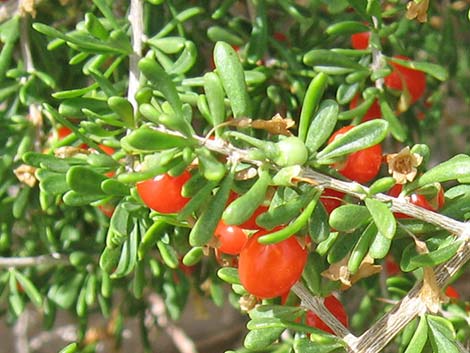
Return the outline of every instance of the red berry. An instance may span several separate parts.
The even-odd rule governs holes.
[[[218,240],[218,244],[217,248],[220,252],[231,255],[238,255],[247,241],[247,236],[243,229],[237,226],[231,225],[227,225],[221,220],[217,226],[214,234]]]
[[[333,165],[344,176],[360,183],[366,183],[376,177],[379,171],[382,161],[382,149],[379,144],[360,150],[349,155],[343,163]],[[352,129],[355,126],[345,126],[334,133],[329,139],[328,143],[331,143],[334,139]]]
[[[346,327],[348,327],[348,317],[346,312],[341,302],[337,298],[331,295],[324,299],[324,304],[329,311]],[[307,311],[306,321],[309,326],[314,327],[329,333],[334,334],[330,327],[325,324],[318,316],[311,311]]]
[[[385,269],[388,275],[391,276],[397,275],[400,271],[400,267],[399,266],[391,256],[387,256],[387,257],[385,260]]]
[[[67,127],[63,126],[59,128],[58,127],[57,132],[59,140],[61,140],[63,139],[72,133],[72,130]]]
[[[265,229],[254,234],[247,242],[240,253],[239,262],[239,274],[241,283],[248,292],[260,298],[271,298],[283,295],[299,280],[307,260],[307,251],[301,247],[296,238],[293,236],[278,243],[266,245],[261,244],[257,241],[259,237],[268,233]]]
[[[289,39],[287,37],[284,33],[278,32],[274,32],[273,35],[273,37],[276,41],[281,42],[285,42]]]
[[[113,205],[109,204],[102,204],[104,205],[99,205],[98,208],[101,212],[109,218],[111,218],[114,212],[115,208]]]
[[[460,299],[460,295],[454,287],[449,285],[446,289],[445,291],[445,295],[450,298],[456,299]]]
[[[402,91],[406,88],[409,92],[411,97],[411,103],[416,102],[424,93],[426,89],[426,78],[425,74],[421,71],[408,68],[396,63],[391,62],[392,69],[393,69],[392,73],[384,78],[384,84],[389,88],[397,90]],[[410,58],[404,56],[399,55],[393,57],[404,60],[410,60]]]
[[[361,121],[363,122],[375,119],[382,118],[382,114],[379,103],[378,103],[377,99],[375,99],[372,104],[364,115]],[[357,105],[363,101],[359,94],[356,94],[352,100],[351,101],[349,106],[351,110],[357,107]]]
[[[345,195],[344,193],[331,189],[325,189],[323,192],[321,198],[320,196],[320,201],[321,201],[324,207],[329,214],[336,208],[342,205],[342,200]]]
[[[108,155],[113,155],[115,153],[115,149],[109,146],[103,145],[104,144],[99,144],[99,146],[103,151],[104,152]]]
[[[167,174],[159,175],[151,179],[141,182],[136,185],[138,194],[149,208],[161,213],[176,213],[182,209],[190,199],[182,196],[181,191],[184,184],[191,178],[191,174],[187,171],[184,171],[181,175],[174,177]]]
[[[369,45],[370,33],[371,32],[359,32],[361,33],[356,33],[352,35],[351,36],[351,44],[354,49],[360,50],[367,49]]]

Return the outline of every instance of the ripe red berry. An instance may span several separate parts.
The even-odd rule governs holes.
[[[108,155],[113,155],[115,153],[115,149],[109,146],[103,145],[104,144],[99,144],[99,147]]]
[[[106,203],[107,204],[100,205],[99,204],[98,209],[105,215],[109,218],[111,218],[114,212],[115,208],[113,205]]]
[[[59,128],[58,127],[57,132],[59,140],[61,140],[63,139],[72,133],[72,130],[67,127],[63,126]]]
[[[351,35],[351,44],[354,49],[360,50],[367,49],[369,45],[370,33],[370,32],[366,31],[368,32],[362,32]]]
[[[239,274],[241,283],[248,292],[260,298],[271,298],[282,295],[288,291],[300,278],[307,260],[307,250],[302,248],[295,237],[293,236],[278,243],[266,245],[258,243],[259,237],[268,233],[265,229],[254,234],[247,242],[240,253],[239,262]]]
[[[191,174],[187,171],[184,171],[181,175],[174,177],[167,174],[159,175],[151,179],[136,184],[137,192],[147,206],[156,211],[162,213],[175,213],[180,211],[190,199],[182,196],[181,191],[184,184],[191,178]]]
[[[332,295],[324,298],[324,304],[329,311],[346,327],[348,327],[348,317],[346,312],[341,302],[337,298]],[[329,333],[334,334],[330,327],[325,324],[317,315],[310,311],[307,311],[306,321],[309,326],[314,327]]]
[[[360,183],[366,183],[375,178],[379,171],[382,161],[382,147],[378,144],[355,152],[349,155],[344,162],[332,165],[344,176]],[[345,126],[334,133],[327,142],[330,143],[336,138],[352,129],[355,126]]]
[[[414,103],[423,95],[426,89],[426,78],[425,74],[421,71],[408,68],[394,62],[390,62],[393,70],[391,74],[390,74],[384,78],[384,83],[386,87],[397,90],[402,91],[405,89],[407,89],[410,95],[411,99],[410,103]],[[405,56],[398,55],[393,57],[404,60],[409,60],[411,59]]]
[[[320,198],[320,200],[326,210],[329,214],[336,208],[342,205],[342,200],[345,195],[344,193],[331,189],[326,188],[323,192]]]
[[[364,115],[361,121],[363,122],[375,119],[382,118],[382,114],[379,103],[378,103],[377,99],[375,99],[370,107]],[[349,104],[350,109],[352,109],[356,108],[358,104],[362,102],[362,99],[359,94],[356,94]]]
[[[234,255],[238,255],[247,241],[247,236],[243,229],[237,226],[231,225],[226,225],[221,219],[218,224],[214,234],[218,241],[217,249],[221,252],[225,254]]]
[[[460,295],[454,287],[449,285],[446,289],[445,291],[445,295],[450,298],[455,299],[460,299]]]

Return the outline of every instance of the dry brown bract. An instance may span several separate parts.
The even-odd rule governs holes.
[[[354,274],[349,271],[348,266],[349,257],[347,256],[342,260],[338,262],[333,264],[326,270],[321,273],[321,275],[333,281],[340,281],[342,285],[342,290],[347,290],[355,283],[361,279],[368,277],[380,272],[382,270],[382,266],[378,265],[374,265],[374,259],[367,255],[362,262],[360,266],[358,271]]]
[[[399,185],[404,183],[413,181],[416,176],[417,172],[417,168],[422,162],[424,158],[420,155],[415,153],[411,153],[409,147],[407,146],[398,153],[392,154],[388,154],[386,160],[387,158],[388,168],[389,172]]]
[[[29,186],[30,187],[34,187],[36,183],[37,179],[36,180],[35,174],[36,168],[33,167],[28,165],[23,164],[14,170],[14,174],[15,174],[19,181]]]
[[[244,128],[250,127],[256,129],[261,129],[266,131],[274,135],[279,135],[290,136],[293,134],[288,130],[296,125],[293,119],[288,118],[284,118],[279,114],[277,114],[269,120],[265,120],[261,119],[253,120],[249,118],[240,118],[231,120],[227,123],[223,123],[229,125]]]
[[[407,5],[407,9],[406,18],[410,20],[416,19],[420,22],[422,23],[427,22],[427,13],[429,6],[429,0],[422,0],[418,2],[413,1],[409,1]]]

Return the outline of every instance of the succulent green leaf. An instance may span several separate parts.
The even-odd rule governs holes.
[[[340,157],[377,144],[381,142],[387,135],[389,124],[385,121],[381,119],[376,119],[360,124],[337,138],[317,154],[318,162],[322,164],[330,164],[334,158]]]
[[[370,213],[377,227],[379,232],[386,237],[390,239],[394,237],[396,230],[396,221],[394,216],[389,207],[384,203],[374,199],[366,198],[365,201],[366,206]]]

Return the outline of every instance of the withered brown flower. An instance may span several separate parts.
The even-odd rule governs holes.
[[[407,5],[407,10],[406,17],[407,19],[412,20],[416,18],[418,21],[422,23],[427,22],[427,14],[429,6],[429,0],[422,0],[418,2],[414,1],[409,1]]]
[[[404,184],[413,181],[416,176],[417,172],[417,167],[422,163],[423,157],[416,153],[411,153],[410,148],[407,146],[398,153],[392,154],[387,155],[388,170],[398,184]]]
[[[36,183],[37,179],[36,180],[35,174],[36,168],[33,167],[28,165],[22,164],[14,170],[14,174],[15,174],[19,181],[29,186],[30,187],[34,187]]]

